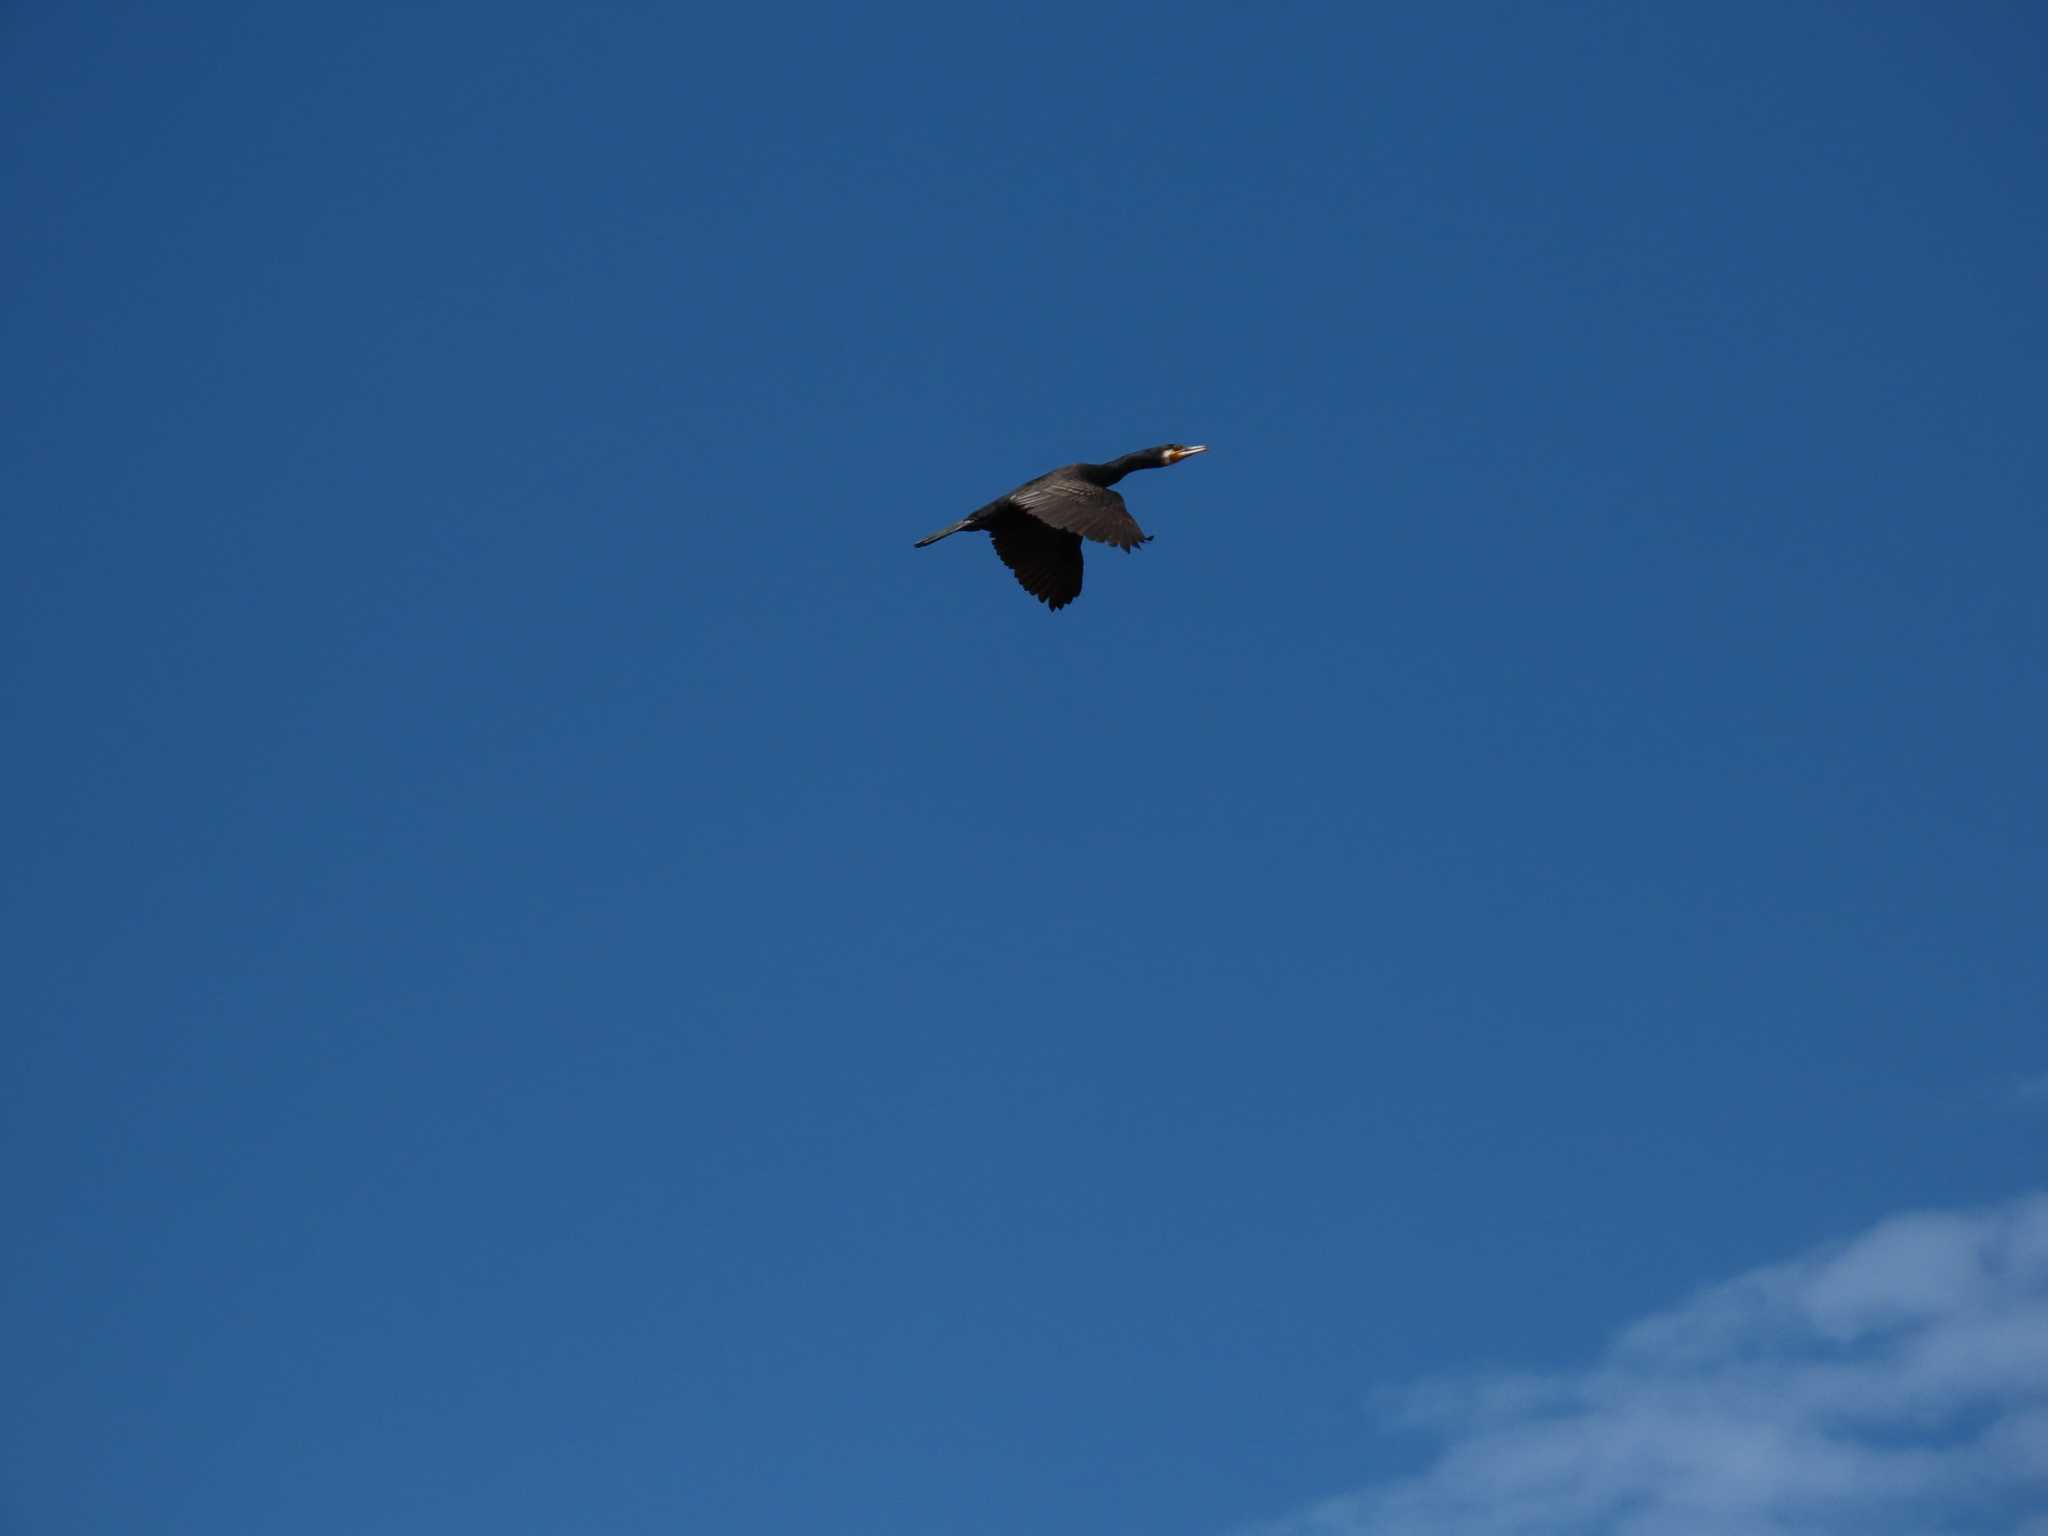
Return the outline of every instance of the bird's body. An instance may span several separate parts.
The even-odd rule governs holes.
[[[997,553],[1026,591],[1055,611],[1072,601],[1082,587],[1082,539],[1092,539],[1128,551],[1149,540],[1112,486],[1137,469],[1164,467],[1205,450],[1205,444],[1189,447],[1176,444],[1138,451],[1101,464],[1078,463],[1055,469],[990,502],[967,517],[916,542],[920,548],[961,531],[987,531],[991,536]]]

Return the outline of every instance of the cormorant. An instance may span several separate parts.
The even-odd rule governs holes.
[[[1079,463],[1060,467],[1023,484],[966,517],[915,542],[919,549],[960,531],[988,531],[997,553],[1026,591],[1056,611],[1072,601],[1081,591],[1083,574],[1082,543],[1083,536],[1128,551],[1150,540],[1127,511],[1123,497],[1110,488],[1132,471],[1168,466],[1206,450],[1206,445],[1169,444],[1133,452],[1102,464]]]

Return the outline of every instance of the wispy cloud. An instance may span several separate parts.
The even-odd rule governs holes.
[[[2048,1193],[1990,1209],[1900,1215],[1844,1244],[1740,1276],[1622,1330],[1599,1360],[1579,1373],[1432,1382],[1400,1395],[1392,1414],[1440,1437],[1436,1460],[1418,1475],[1339,1497],[1266,1529],[1266,1536],[1498,1536],[1569,1532],[1595,1536],[1870,1536],[1885,1533],[2048,1535],[2048,1294]]]

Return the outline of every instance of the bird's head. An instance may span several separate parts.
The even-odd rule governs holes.
[[[1207,445],[1191,445],[1169,444],[1151,450],[1161,467],[1172,465],[1184,459],[1207,451]]]

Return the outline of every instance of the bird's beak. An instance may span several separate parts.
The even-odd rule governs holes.
[[[1171,454],[1170,462],[1177,462],[1183,458],[1202,453],[1207,451],[1207,445],[1182,446]]]

